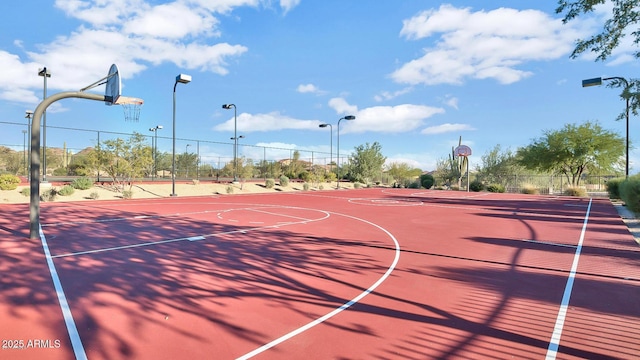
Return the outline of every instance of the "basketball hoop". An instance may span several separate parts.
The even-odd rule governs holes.
[[[466,145],[461,145],[457,147],[456,147],[454,151],[455,156],[467,157],[472,155],[472,152],[470,147]]]
[[[124,96],[120,96],[114,103],[116,105],[121,105],[123,109],[124,113],[125,121],[128,122],[139,122],[140,111],[142,106],[144,102],[142,99]]]

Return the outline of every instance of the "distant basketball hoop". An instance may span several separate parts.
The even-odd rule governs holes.
[[[470,147],[466,145],[460,145],[454,149],[454,154],[457,156],[467,157],[472,155],[472,152]]]
[[[142,99],[131,97],[119,96],[117,100],[113,104],[122,106],[124,114],[125,120],[127,122],[139,122],[140,111],[142,106],[144,102]]]

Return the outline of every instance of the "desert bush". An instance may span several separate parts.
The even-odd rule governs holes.
[[[45,202],[49,201],[53,201],[57,198],[58,192],[56,188],[55,187],[51,187],[51,188],[44,190],[40,195],[40,200]]]
[[[355,182],[353,185],[354,189],[359,189],[361,188],[362,184],[358,182]]]
[[[124,190],[123,189],[122,194],[123,199],[132,199],[133,197],[133,191],[129,190]]]
[[[234,187],[232,185],[228,185],[226,188],[226,193],[229,194],[233,194],[234,190]]]
[[[539,194],[539,190],[535,186],[527,184],[522,187],[521,192],[523,194],[533,194],[531,195]]]
[[[475,180],[469,184],[469,187],[470,191],[477,192],[483,191],[485,187],[484,185],[481,181],[477,180]]]
[[[621,178],[618,178],[614,179],[610,179],[606,184],[606,188],[610,198],[613,199],[619,199],[621,198],[620,191],[620,185],[625,180]]]
[[[15,190],[20,182],[20,180],[17,176],[9,174],[3,174],[5,175],[0,175],[0,190]]]
[[[568,187],[564,192],[565,195],[570,196],[574,196],[585,197],[587,194],[585,189],[584,188],[574,187]]]
[[[93,179],[86,177],[82,177],[75,179],[71,184],[71,186],[75,189],[81,190],[85,190],[89,189],[93,187],[94,183]]]
[[[96,193],[95,191],[90,193],[89,198],[95,200],[99,199],[99,195],[97,191]]]
[[[266,179],[265,183],[265,187],[268,189],[270,189],[274,188],[275,184],[275,180],[273,179]]]
[[[431,189],[435,182],[435,181],[433,176],[429,174],[423,174],[419,177],[421,186],[427,189]]]
[[[505,192],[505,188],[503,185],[499,184],[490,184],[488,185],[487,186],[487,191],[495,193],[503,193]]]
[[[192,184],[194,185],[198,185],[200,184],[200,180],[198,179],[192,179]]]
[[[75,190],[71,185],[64,185],[58,192],[58,194],[61,196],[69,196],[73,194]]]
[[[26,187],[24,188],[20,191],[20,194],[24,195],[22,196],[29,197],[30,195],[30,187]]]
[[[414,182],[409,183],[407,187],[407,188],[414,189],[419,189],[421,187],[420,182],[416,181],[412,181]]]
[[[304,184],[303,182],[303,189],[304,191],[308,191],[310,188],[310,187],[309,183],[305,182]]]
[[[283,175],[279,177],[279,184],[284,187],[288,186],[289,182],[289,178],[286,176]]]
[[[319,185],[318,189],[319,187],[319,190],[324,190],[324,186],[323,185]]]
[[[633,176],[621,182],[619,188],[620,193],[620,197],[624,202],[628,209],[636,213],[640,213],[640,178],[637,176]]]

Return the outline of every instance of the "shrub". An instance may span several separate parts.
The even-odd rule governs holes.
[[[625,180],[621,178],[618,178],[607,181],[606,185],[606,188],[610,198],[615,199],[619,199],[621,198],[620,191],[620,185]]]
[[[123,189],[122,194],[123,199],[132,199],[133,197],[133,191],[129,190],[124,190]]]
[[[200,184],[200,180],[198,179],[192,179],[192,184],[194,185],[198,185]]]
[[[305,182],[304,184],[303,182],[303,189],[304,191],[308,191],[310,187],[309,183]]]
[[[407,186],[407,188],[414,189],[419,189],[421,186],[419,182],[417,181],[416,181],[409,183]]]
[[[488,185],[487,186],[487,191],[495,193],[503,193],[505,192],[505,188],[503,185],[497,184],[490,184]]]
[[[25,187],[27,188],[23,188],[20,192],[23,196],[28,197],[30,196],[30,187]]]
[[[530,194],[534,195],[539,194],[539,190],[535,187],[532,185],[524,185],[522,188],[521,193],[524,194]]]
[[[459,186],[457,185],[451,185],[450,188],[450,190],[452,190],[456,191],[460,190]]]
[[[435,181],[433,176],[429,174],[422,174],[420,177],[420,182],[421,186],[427,189],[428,189],[432,188],[435,182]]]
[[[234,189],[232,185],[228,185],[226,188],[226,193],[228,194],[232,194],[234,191]]]
[[[81,190],[85,190],[89,189],[93,187],[94,183],[93,179],[86,177],[82,177],[75,179],[71,184],[71,186],[75,189]]]
[[[272,189],[275,185],[275,180],[273,179],[266,179],[265,183],[265,187],[268,189]]]
[[[564,192],[565,195],[570,196],[574,196],[583,197],[587,195],[586,191],[584,188],[576,187],[568,187]]]
[[[289,178],[286,176],[282,175],[281,177],[280,175],[279,182],[280,186],[281,186],[285,187],[289,185]]]
[[[323,185],[319,185],[319,190],[324,190],[324,186]]]
[[[58,192],[58,194],[62,196],[69,196],[73,194],[75,190],[71,185],[64,185]]]
[[[56,198],[58,194],[57,189],[53,187],[43,191],[40,195],[40,200],[43,201],[55,201]]]
[[[91,192],[89,196],[90,199],[96,200],[100,197],[99,196],[98,192],[94,192],[96,191],[92,192]]]
[[[481,181],[477,180],[475,180],[469,184],[469,187],[470,191],[477,192],[483,191],[485,187],[484,185]]]
[[[361,188],[362,184],[358,182],[355,182],[353,185],[354,189],[359,189]]]
[[[0,175],[0,190],[15,190],[20,182],[20,180],[17,176],[9,174],[3,174],[5,175]]]
[[[640,213],[640,178],[636,176],[633,176],[621,182],[619,187],[620,195],[621,199],[624,201],[627,208],[635,213]]]
[[[62,168],[58,168],[54,169],[52,174],[55,176],[67,176],[69,175],[68,171],[66,167],[60,167]]]

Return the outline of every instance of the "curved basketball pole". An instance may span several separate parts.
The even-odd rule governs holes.
[[[59,100],[67,98],[79,98],[109,102],[113,100],[108,96],[90,93],[86,93],[81,91],[73,91],[71,92],[62,92],[48,97],[41,102],[36,108],[32,119],[31,130],[31,168],[30,191],[30,239],[39,239],[40,223],[40,181],[39,177],[40,167],[40,123],[42,115],[51,104]]]

